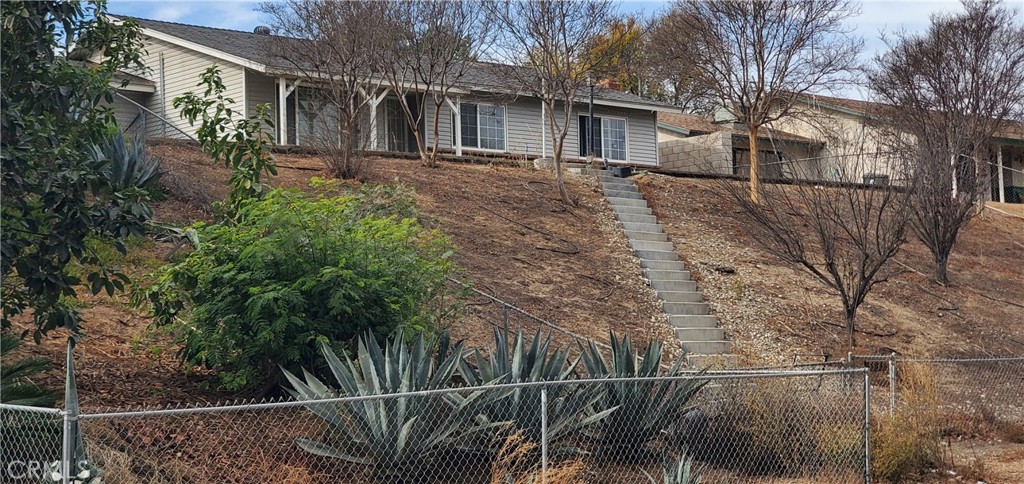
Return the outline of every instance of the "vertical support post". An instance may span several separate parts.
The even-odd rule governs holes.
[[[73,448],[74,444],[72,425],[73,420],[78,417],[73,415],[71,410],[66,409],[61,411],[61,415],[63,420],[62,445],[62,452],[60,464],[60,470],[63,484],[70,484],[72,472],[72,463],[74,452]]]
[[[998,201],[1001,203],[1005,203],[1005,193],[1006,191],[1004,183],[1003,156],[1003,146],[1000,144],[997,148],[997,167],[998,189]]]
[[[453,144],[456,156],[462,156],[462,147],[461,104],[461,98],[457,97],[454,102],[449,98],[445,97],[445,100],[452,112],[454,117],[454,123]],[[436,136],[439,134],[435,133],[433,134]]]
[[[547,413],[547,391],[546,386],[541,386],[541,426],[542,462],[541,483],[546,484],[546,476],[548,456]]]
[[[865,484],[870,484],[871,480],[871,451],[870,428],[870,369],[863,369],[863,427],[864,449],[864,480]]]
[[[594,124],[594,115],[593,111],[594,105],[594,85],[593,80],[589,80],[590,85],[589,94],[588,119],[588,124],[586,132],[587,134],[587,152],[588,162],[593,162],[593,157],[595,152],[593,144],[594,142],[593,128]]]
[[[547,145],[546,122],[546,107],[544,102],[542,100],[541,107],[541,121],[540,125],[541,133],[541,152],[540,157],[545,158],[547,153],[546,149]]]
[[[891,416],[894,412],[896,401],[896,355],[894,352],[890,354],[888,362],[888,373],[890,396],[890,414]]]
[[[287,124],[287,98],[288,94],[286,78],[280,77],[278,80],[278,97],[277,110],[278,118],[277,122],[278,126],[278,134],[277,144],[282,145],[286,145],[288,140],[287,137],[288,133]]]

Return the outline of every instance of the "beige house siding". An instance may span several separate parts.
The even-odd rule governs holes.
[[[258,105],[266,103],[270,104],[271,108],[270,116],[275,126],[278,122],[277,113],[277,88],[275,79],[246,69],[244,73],[245,79],[245,94],[244,99],[246,116],[252,116],[256,114]],[[264,132],[276,141],[276,127],[265,127]],[[240,96],[235,100],[241,102],[243,98]]]
[[[900,182],[896,163],[883,148],[881,141],[881,134],[861,117],[828,109],[804,106],[796,111],[796,115],[772,123],[771,127],[806,137],[823,141],[825,146],[818,155],[817,165],[822,177],[830,181],[863,182],[865,175],[885,175],[890,177],[893,182]],[[806,160],[805,165],[809,166],[812,160]]]
[[[505,105],[506,135],[506,154],[532,156],[551,155],[553,145],[546,119],[542,119],[542,104],[540,100],[531,98],[521,98]],[[626,118],[626,140],[627,162],[635,164],[658,165],[656,118],[655,113],[649,111],[620,109],[596,105],[593,112],[596,117]],[[588,106],[578,104],[570,117],[568,131],[563,146],[563,159],[580,159],[578,117],[588,115]],[[453,137],[450,108],[446,103],[442,106],[438,133],[441,148],[449,149],[453,147]],[[426,119],[432,120],[434,105],[428,100],[425,110]],[[477,99],[466,97],[463,102],[493,103],[494,101],[484,98]],[[558,121],[562,122],[562,106],[556,106]],[[429,121],[426,136],[429,144],[432,137]],[[463,147],[463,152],[472,153],[473,149]]]
[[[201,88],[196,85],[200,82],[200,75],[213,64],[218,64],[226,90],[224,94],[239,103],[245,103],[245,82],[244,68],[196,51],[153,38],[145,38],[146,52],[141,61],[148,68],[144,71],[128,71],[132,73],[156,82],[156,92],[149,96],[145,107],[164,118],[178,128],[194,136],[196,131],[188,122],[180,117],[179,110],[172,106],[173,99],[189,91],[193,91],[201,94]],[[148,125],[148,135],[158,137],[182,137],[180,133],[161,122],[155,122]]]

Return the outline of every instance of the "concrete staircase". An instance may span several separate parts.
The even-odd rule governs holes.
[[[728,353],[732,345],[725,339],[722,329],[718,327],[716,317],[711,315],[701,293],[666,235],[633,180],[614,177],[606,170],[595,170],[596,175],[621,227],[624,231],[650,285],[656,292],[679,340],[687,353],[705,355]]]

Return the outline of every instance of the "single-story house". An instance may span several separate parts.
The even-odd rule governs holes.
[[[749,175],[750,155],[748,132],[746,126],[724,116],[717,117],[660,112],[658,116],[658,140],[662,170],[673,172]],[[763,128],[759,130],[758,143],[759,157],[762,176],[769,179],[794,178],[820,180],[824,176],[819,159],[823,144],[811,138],[775,129]]]
[[[172,105],[173,98],[197,89],[200,74],[212,64],[218,64],[227,90],[225,95],[237,101],[243,115],[252,115],[260,103],[271,104],[276,126],[270,134],[278,145],[308,146],[318,131],[314,123],[323,106],[313,106],[312,86],[303,85],[301,75],[281,59],[274,60],[268,54],[269,28],[256,28],[254,33],[136,18],[143,29],[145,71],[130,73],[149,89],[122,92],[117,102],[130,105],[116,110],[125,114],[122,123],[130,123],[130,113],[145,110],[162,122],[148,123],[146,130],[151,136],[174,137],[194,136],[195,131]],[[434,102],[424,102],[423,92],[414,94],[413,104],[425,109],[423,132],[428,145],[436,135],[442,147],[457,154],[482,154],[534,158],[551,156],[552,146],[539,99],[524,95],[506,80],[494,64],[474,63],[452,91],[443,106],[436,134],[432,128]],[[593,97],[595,155],[610,162],[653,167],[659,165],[656,120],[659,112],[679,112],[678,108],[619,91],[597,87]],[[415,144],[395,95],[383,89],[367,93],[371,107],[359,135],[368,151],[416,152]],[[589,101],[587,92],[572,101],[574,108],[563,153],[566,158],[585,159]]]
[[[860,181],[864,177],[887,175],[888,163],[884,160],[885,150],[879,147],[880,134],[872,121],[891,107],[880,103],[826,96],[815,95],[803,97],[798,108],[800,116],[774,123],[773,126],[803,136],[827,140],[821,156],[834,166],[842,165],[845,153],[855,152],[878,153],[876,166],[869,168],[873,173],[851,173],[851,181]],[[990,200],[1000,202],[1024,203],[1024,122],[1009,121],[990,141]]]

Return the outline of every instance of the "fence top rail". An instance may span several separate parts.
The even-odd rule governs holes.
[[[934,363],[938,364],[945,363],[985,363],[1008,362],[1024,362],[1024,356],[993,357],[977,358],[907,358],[895,356],[896,363]],[[893,359],[893,355],[852,355],[853,360],[872,361],[884,361]]]
[[[60,415],[63,411],[61,409],[45,407],[40,407],[0,403],[0,410],[14,411],[45,414],[56,415]]]
[[[632,378],[616,378],[582,379],[527,382],[469,387],[458,387],[402,393],[389,393],[360,396],[338,397],[310,400],[292,400],[276,402],[242,404],[219,406],[175,408],[117,412],[83,413],[78,416],[80,420],[122,417],[150,417],[202,413],[210,413],[278,409],[328,404],[348,403],[416,397],[438,396],[451,394],[509,390],[566,385],[578,385],[620,383],[661,383],[681,381],[694,381],[707,382],[719,380],[741,380],[787,378],[810,378],[814,377],[866,375],[869,370],[863,368],[836,370],[755,372],[742,371],[688,372],[675,376]]]

